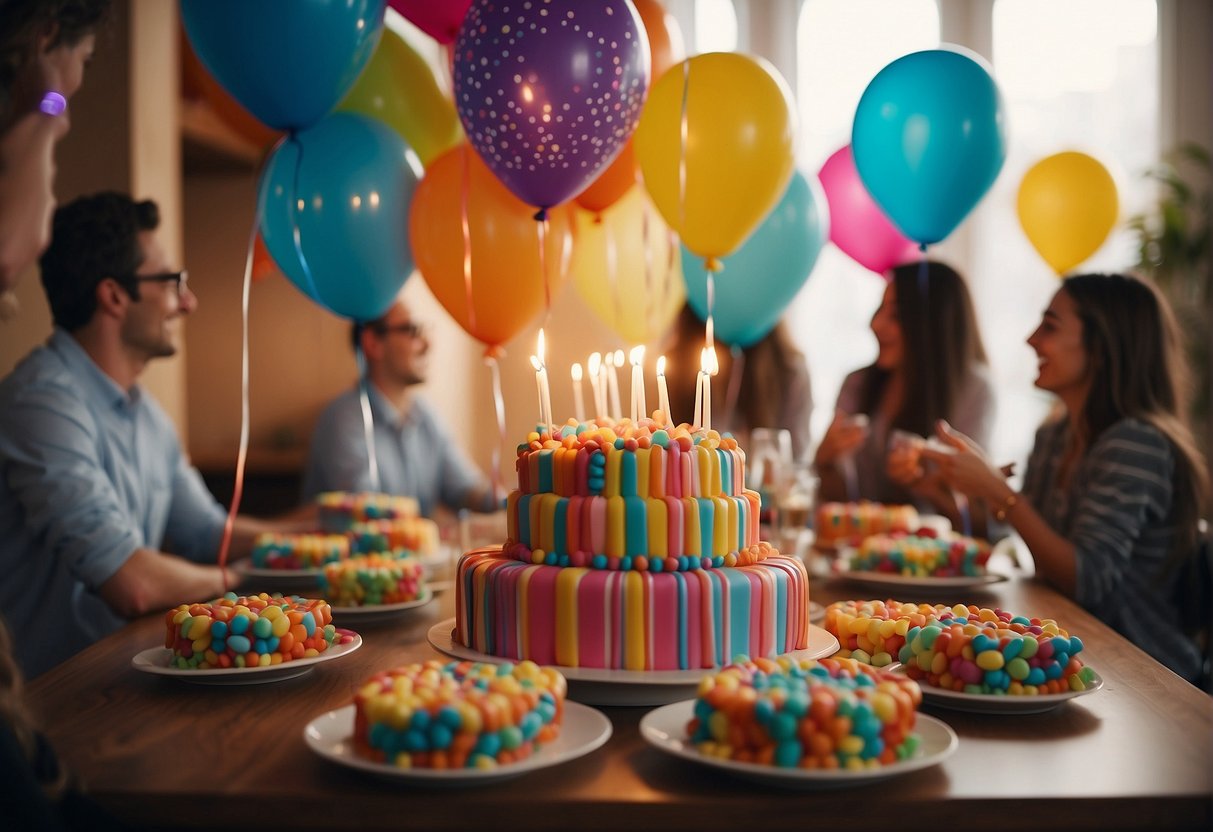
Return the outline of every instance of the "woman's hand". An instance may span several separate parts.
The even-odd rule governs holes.
[[[1007,488],[1004,471],[991,464],[980,447],[968,437],[952,428],[946,421],[940,420],[936,427],[936,435],[947,446],[947,450],[938,450],[928,447],[923,449],[922,458],[935,463],[940,477],[949,487],[972,497],[999,500]]]
[[[836,411],[836,415],[818,447],[815,458],[815,463],[818,468],[833,466],[842,458],[851,454],[865,441],[868,435],[868,419],[861,415],[853,417],[841,411]]]

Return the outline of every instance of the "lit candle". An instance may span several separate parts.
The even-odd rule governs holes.
[[[595,418],[600,419],[604,418],[605,405],[603,395],[601,374],[603,370],[601,356],[598,352],[593,352],[589,358],[588,365],[588,370],[592,391],[593,402],[595,411]]]
[[[704,347],[701,360],[703,380],[703,416],[702,425],[705,430],[712,430],[712,413],[710,377],[719,371],[719,367],[715,352],[714,347]]]
[[[696,386],[695,401],[691,425],[693,430],[702,424],[702,401],[704,373],[702,368],[703,360],[703,354],[701,350],[701,368],[698,372],[696,378]]]
[[[624,365],[624,354],[622,350],[617,350],[608,356],[607,367],[608,388],[610,397],[610,418],[616,421],[622,420],[622,413],[620,402],[617,369]]]
[[[530,360],[537,374],[537,385],[539,394],[540,412],[540,421],[544,430],[550,430],[551,422],[550,392],[544,357],[545,352],[544,345],[544,333],[541,327],[538,337],[537,355],[533,355]]]
[[[637,346],[630,351],[629,360],[632,367],[631,388],[631,419],[634,425],[642,418],[647,415],[647,404],[644,386],[642,365],[645,350],[644,346]]]
[[[574,390],[575,406],[575,417],[579,423],[585,421],[585,415],[582,379],[583,378],[582,367],[580,363],[573,363],[571,370]]]
[[[659,407],[663,415],[664,423],[668,429],[674,425],[670,411],[670,406],[665,375],[666,357],[661,355],[657,360],[656,367],[659,397]]]

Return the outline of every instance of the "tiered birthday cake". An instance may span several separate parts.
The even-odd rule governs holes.
[[[745,455],[732,438],[682,425],[668,431],[652,419],[604,425],[571,422],[552,433],[531,434],[517,455],[518,488],[507,499],[508,540],[502,548],[471,551],[459,560],[456,587],[456,642],[484,654],[543,664],[642,671],[710,668],[728,663],[734,656],[769,657],[808,647],[808,576],[800,559],[784,556],[758,537],[759,494],[744,488]]]

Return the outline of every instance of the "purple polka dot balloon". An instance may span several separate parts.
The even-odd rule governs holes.
[[[567,201],[582,192],[620,152],[638,123],[649,82],[649,51],[643,26],[630,0],[474,0],[455,43],[454,78],[456,105],[469,141],[497,177],[522,201],[545,209]]]

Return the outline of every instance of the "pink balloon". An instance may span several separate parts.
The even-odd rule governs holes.
[[[440,43],[448,44],[454,41],[470,6],[471,0],[389,0],[388,4],[408,20]]]
[[[829,205],[830,225],[830,240],[851,258],[870,270],[882,274],[895,265],[914,259],[917,255],[915,244],[903,235],[884,214],[863,185],[855,165],[851,147],[849,143],[831,155],[823,165],[818,175]]]

